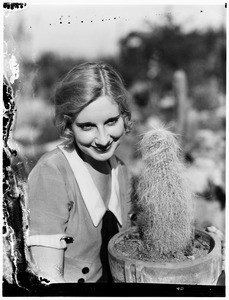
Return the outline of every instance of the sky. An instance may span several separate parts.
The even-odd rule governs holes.
[[[101,4],[92,5],[70,4],[57,1],[47,1],[46,4],[40,2],[28,4],[23,10],[11,11],[4,12],[4,26],[8,28],[8,33],[14,40],[16,47],[18,46],[18,36],[15,32],[19,23],[23,21],[23,28],[25,36],[20,45],[20,54],[35,60],[43,53],[47,51],[53,52],[61,56],[65,56],[89,58],[96,58],[100,56],[113,56],[117,54],[119,49],[118,42],[121,38],[126,36],[132,30],[148,31],[147,21],[153,24],[162,24],[166,19],[166,15],[170,14],[179,25],[180,23],[186,32],[193,29],[204,30],[209,27],[216,28],[225,24],[226,16],[226,10],[223,3],[216,4],[190,5],[173,4],[153,5],[136,3],[125,5],[118,4],[118,5],[111,4],[107,5]],[[7,40],[8,34],[3,38]]]

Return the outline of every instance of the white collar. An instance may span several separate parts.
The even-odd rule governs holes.
[[[71,151],[66,150],[63,145],[59,145],[58,147],[63,153],[67,159],[72,169],[80,190],[83,199],[93,223],[95,227],[97,227],[104,215],[107,209],[96,186],[95,185],[91,176],[84,162],[79,156],[75,150]],[[118,178],[118,164],[116,159],[114,156],[109,160],[112,168],[111,173],[111,194],[110,199],[108,204],[108,208],[116,217],[121,226],[122,225],[121,208],[119,187]]]

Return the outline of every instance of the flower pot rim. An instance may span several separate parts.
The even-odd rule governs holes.
[[[108,246],[108,250],[109,254],[110,255],[121,261],[125,261],[125,264],[133,264],[140,265],[145,267],[164,268],[176,268],[178,269],[182,267],[182,268],[189,267],[192,265],[197,265],[206,261],[217,255],[220,256],[221,254],[221,242],[219,238],[214,233],[206,232],[206,231],[195,228],[195,232],[199,233],[202,235],[209,236],[213,244],[212,250],[206,255],[200,257],[193,260],[182,261],[170,262],[157,262],[145,261],[128,257],[115,250],[114,245],[119,238],[120,238],[129,231],[133,232],[138,228],[136,227],[131,227],[127,229],[118,233],[114,236],[113,236],[109,242]]]

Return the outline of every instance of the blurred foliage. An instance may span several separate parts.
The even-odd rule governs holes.
[[[131,85],[135,80],[140,78],[144,80],[149,79],[153,79],[156,84],[160,87],[159,92],[171,89],[171,74],[178,69],[183,69],[187,74],[190,86],[200,83],[210,77],[215,76],[219,79],[221,88],[225,91],[226,79],[226,33],[224,27],[216,31],[209,29],[205,32],[199,31],[193,31],[188,33],[184,33],[179,25],[176,25],[170,14],[165,25],[155,26],[148,23],[149,28],[149,32],[132,32],[120,41],[121,51],[120,58],[120,69],[128,85]]]
[[[51,100],[52,98],[55,85],[61,78],[65,74],[72,68],[76,65],[80,64],[84,60],[76,60],[69,58],[61,58],[54,54],[50,52],[44,54],[34,63],[30,61],[24,61],[23,68],[25,70],[29,70],[29,73],[35,73],[32,83],[32,88],[33,92],[36,97],[41,97],[46,100]]]
[[[225,92],[226,86],[226,33],[224,28],[217,30],[209,29],[206,31],[194,31],[187,33],[183,32],[181,26],[176,24],[170,15],[167,16],[167,22],[162,25],[153,25],[148,22],[149,31],[145,32],[132,32],[120,41],[120,54],[116,57],[108,57],[99,59],[107,62],[111,64],[121,73],[128,88],[138,80],[143,81],[147,80],[153,82],[153,89],[160,97],[167,91],[171,90],[173,73],[178,69],[183,69],[187,75],[191,92],[193,86],[204,83],[209,78],[216,76],[221,90]],[[40,96],[47,100],[51,97],[56,82],[68,71],[75,65],[82,63],[85,60],[81,58],[76,59],[64,57],[59,57],[55,54],[51,53],[45,53],[35,62],[23,60],[23,65],[24,73],[35,73],[32,83],[33,88],[33,92],[36,96]]]

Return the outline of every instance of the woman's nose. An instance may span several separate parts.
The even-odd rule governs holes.
[[[105,146],[107,145],[109,141],[109,137],[105,129],[103,128],[101,129],[99,129],[97,135],[95,139],[95,143],[98,145]]]

